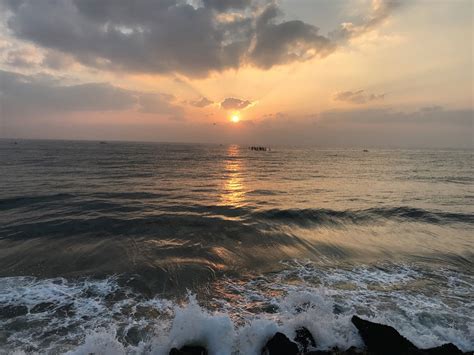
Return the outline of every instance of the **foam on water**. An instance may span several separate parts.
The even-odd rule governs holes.
[[[262,276],[218,279],[209,286],[207,291],[189,295],[184,299],[146,298],[121,285],[116,277],[99,280],[36,279],[29,277],[3,278],[0,287],[0,308],[8,306],[26,306],[29,313],[10,318],[0,318],[0,343],[5,354],[14,350],[30,353],[40,352],[78,354],[167,354],[172,347],[180,347],[186,344],[200,344],[206,346],[212,354],[258,354],[265,343],[277,330],[293,338],[297,327],[304,326],[314,335],[319,350],[336,346],[343,348],[362,345],[357,332],[350,322],[350,317],[356,314],[394,327],[420,347],[430,347],[451,341],[465,351],[474,349],[474,307],[469,297],[473,294],[474,276],[449,269],[440,269],[435,272],[413,265],[380,265],[332,268],[301,261],[285,263],[285,270]],[[45,302],[52,302],[39,310],[38,305]]]

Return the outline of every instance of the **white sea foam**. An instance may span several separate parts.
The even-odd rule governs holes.
[[[266,341],[278,330],[293,339],[297,328],[303,326],[310,330],[316,340],[318,348],[361,346],[362,342],[350,320],[351,315],[357,314],[375,321],[393,326],[420,347],[430,347],[451,341],[465,351],[474,349],[474,330],[473,305],[469,298],[473,293],[473,277],[453,270],[438,270],[434,272],[410,265],[361,266],[352,268],[322,268],[316,264],[288,262],[284,271],[255,278],[221,279],[212,284],[208,295],[189,295],[186,303],[160,298],[146,299],[119,285],[117,279],[72,281],[63,279],[42,280],[28,277],[3,278],[0,287],[0,307],[26,305],[30,313],[9,319],[0,317],[0,341],[4,352],[21,351],[28,353],[47,352],[75,354],[167,354],[171,348],[190,344],[203,345],[213,354],[259,354]],[[51,302],[55,305],[33,314],[34,307],[43,302]]]

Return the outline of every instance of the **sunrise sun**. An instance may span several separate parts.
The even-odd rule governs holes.
[[[238,123],[240,120],[240,116],[237,114],[233,114],[231,117],[231,122],[236,123]]]

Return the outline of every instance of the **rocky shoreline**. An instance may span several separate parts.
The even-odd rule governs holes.
[[[354,325],[358,330],[361,337],[366,347],[360,349],[353,347],[343,350],[336,348],[325,350],[310,350],[317,348],[317,343],[308,329],[303,327],[296,329],[296,335],[292,342],[284,333],[277,332],[274,336],[269,339],[261,351],[261,355],[459,355],[463,354],[468,355],[474,355],[473,351],[467,352],[463,352],[452,343],[448,343],[437,347],[426,349],[421,349],[417,347],[392,327],[385,325],[368,321],[354,315],[351,320]],[[190,344],[178,349],[174,348],[170,351],[169,355],[208,355],[208,351],[204,346],[197,344]]]

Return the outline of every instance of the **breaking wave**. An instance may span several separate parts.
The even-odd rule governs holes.
[[[249,275],[245,277],[217,279],[199,292],[172,299],[141,294],[123,284],[120,275],[100,280],[37,279],[30,277],[3,278],[0,293],[0,315],[1,335],[5,340],[5,354],[14,349],[29,352],[42,352],[78,354],[100,353],[105,354],[167,354],[171,348],[191,343],[203,344],[213,354],[258,354],[265,343],[277,330],[293,338],[296,327],[305,326],[314,335],[318,349],[326,349],[336,346],[343,348],[362,345],[356,330],[350,322],[351,315],[357,314],[394,327],[420,347],[433,347],[450,341],[465,351],[474,349],[473,333],[474,329],[473,306],[468,300],[473,291],[474,280],[472,276],[448,269],[431,271],[412,265],[398,265],[390,264],[345,268],[324,268],[311,262],[284,262],[284,271],[263,275]]]

